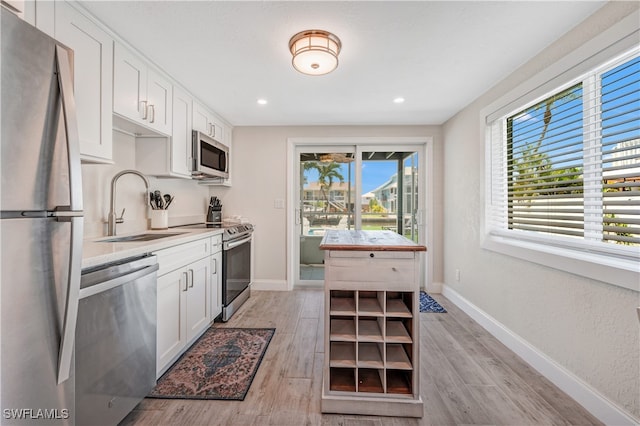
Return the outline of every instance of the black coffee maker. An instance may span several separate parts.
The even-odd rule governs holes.
[[[208,208],[206,222],[210,224],[212,223],[217,224],[222,224],[222,205],[220,200],[216,196],[212,196]]]

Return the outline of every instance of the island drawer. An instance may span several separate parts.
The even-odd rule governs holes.
[[[416,279],[417,271],[413,253],[373,252],[353,252],[355,256],[333,256],[334,252],[328,252],[331,254],[325,258],[325,278],[327,282],[358,282],[381,283],[407,284],[412,286]]]

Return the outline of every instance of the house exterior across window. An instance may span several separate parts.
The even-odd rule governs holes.
[[[318,182],[309,182],[303,186],[303,199],[306,206],[313,207],[324,207],[324,203],[328,203],[327,210],[337,212],[347,212],[349,206],[353,206],[355,198],[355,189],[352,184],[350,189],[348,182],[333,182],[330,188],[325,188]]]
[[[384,208],[387,213],[397,213],[398,179],[397,173],[391,176],[389,180],[365,195],[369,199],[375,199]],[[417,184],[417,180],[414,175],[416,172],[415,168],[407,166],[404,169],[404,191],[402,192],[405,206],[412,206],[417,205],[417,197],[418,191]],[[413,197],[413,204],[411,202]]]

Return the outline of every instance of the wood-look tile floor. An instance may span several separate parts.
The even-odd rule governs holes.
[[[448,300],[439,294],[433,297],[449,311],[443,314],[420,313],[421,333],[421,393],[424,404],[424,417],[420,419],[327,414],[321,414],[320,404],[324,350],[323,290],[297,290],[289,292],[254,291],[247,302],[227,324],[215,323],[214,327],[275,327],[276,331],[249,391],[244,401],[214,401],[145,399],[123,420],[122,425],[338,425],[342,426],[423,425],[569,425],[602,424],[576,402],[540,375]]]

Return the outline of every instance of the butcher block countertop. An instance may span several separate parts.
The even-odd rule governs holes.
[[[318,248],[325,250],[358,251],[427,251],[426,246],[418,244],[392,231],[366,231],[344,230],[327,230]]]

